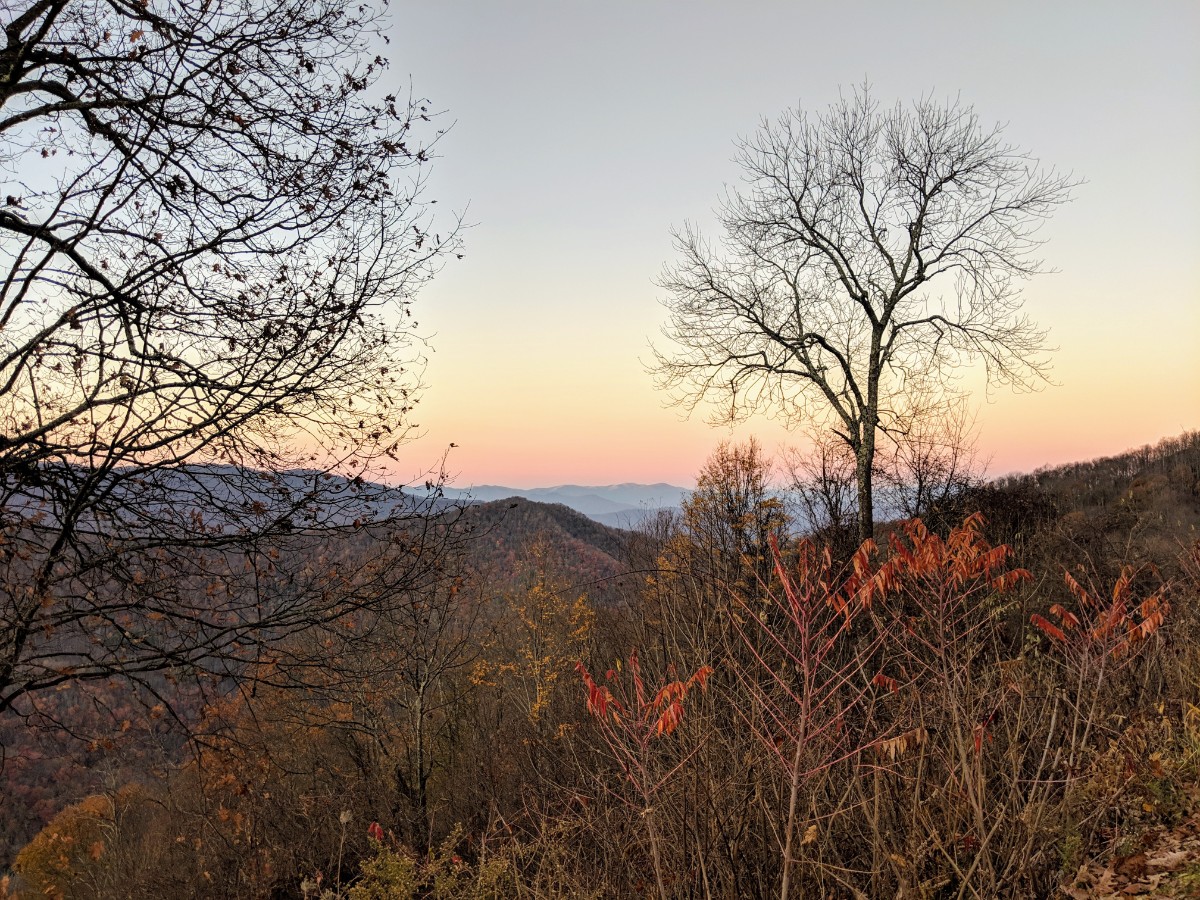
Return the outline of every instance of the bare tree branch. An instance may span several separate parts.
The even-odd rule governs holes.
[[[377,8],[332,2],[188,0],[30,0],[7,6],[0,54],[0,388],[0,711],[32,693],[76,680],[177,669],[233,672],[267,642],[403,594],[424,576],[452,527],[410,496],[374,492],[364,478],[406,438],[420,382],[421,345],[411,320],[411,299],[458,243],[456,220],[436,234],[423,193],[438,130],[426,101],[385,92],[386,61],[369,50],[379,22]],[[354,547],[354,562],[333,560],[333,546]]]
[[[703,402],[717,403],[721,419],[740,419],[765,410],[791,424],[833,425],[856,460],[860,535],[868,538],[873,530],[872,480],[877,434],[891,420],[911,418],[907,397],[914,390],[925,397],[945,388],[953,370],[982,361],[991,383],[1030,389],[1044,380],[1046,335],[1022,313],[1022,282],[1045,269],[1036,254],[1041,224],[1070,196],[1075,180],[1041,166],[1025,152],[1004,142],[1001,127],[984,128],[970,106],[926,100],[882,110],[865,86],[814,118],[798,108],[763,126],[738,149],[744,184],[726,197],[718,212],[725,236],[718,249],[688,225],[675,234],[679,261],[665,268],[659,284],[667,291],[666,343],[655,349],[658,381],[689,412]]]

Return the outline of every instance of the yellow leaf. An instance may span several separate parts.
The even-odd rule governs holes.
[[[810,825],[809,825],[804,834],[801,844],[804,846],[812,844],[816,841],[818,834],[818,827],[815,823]]]

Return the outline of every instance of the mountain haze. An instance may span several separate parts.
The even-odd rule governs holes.
[[[603,486],[587,486],[570,484],[541,488],[522,489],[496,485],[482,485],[463,488],[446,488],[443,493],[448,499],[484,503],[516,497],[540,503],[561,504],[609,526],[625,527],[636,523],[647,514],[666,508],[678,508],[691,490],[666,483],[648,484],[623,483]]]

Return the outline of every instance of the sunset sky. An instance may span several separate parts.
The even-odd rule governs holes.
[[[737,181],[733,143],[790,106],[819,111],[855,85],[868,80],[881,103],[960,96],[986,123],[1005,122],[1007,139],[1086,182],[1044,230],[1046,263],[1058,272],[1036,278],[1026,289],[1026,310],[1052,333],[1054,384],[1035,394],[979,395],[979,445],[993,475],[1116,452],[1200,425],[1200,19],[1197,2],[874,3],[450,2],[392,5],[390,77],[432,100],[452,129],[441,145],[430,188],[441,209],[467,210],[466,257],[449,264],[419,298],[416,317],[431,343],[426,392],[416,417],[423,436],[405,450],[412,473],[434,462],[452,441],[449,469],[459,487],[493,482],[516,486],[634,481],[688,484],[717,441],[757,433],[768,450],[799,439],[765,419],[730,433],[668,407],[644,367],[665,316],[654,279],[672,255],[670,228],[690,219],[717,236],[711,213],[724,185]]]

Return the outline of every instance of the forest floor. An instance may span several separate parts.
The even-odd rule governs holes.
[[[1175,825],[1151,827],[1135,838],[1124,840],[1113,852],[1084,863],[1071,881],[1062,887],[1060,897],[1072,900],[1115,900],[1132,897],[1200,898],[1200,785],[1193,785],[1188,792],[1187,813]]]

